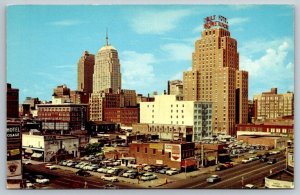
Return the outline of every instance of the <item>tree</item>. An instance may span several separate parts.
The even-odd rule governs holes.
[[[102,146],[103,148],[103,144],[99,143],[93,143],[91,144],[87,144],[85,147],[85,153],[88,155],[95,155],[96,153],[100,153],[101,151]]]

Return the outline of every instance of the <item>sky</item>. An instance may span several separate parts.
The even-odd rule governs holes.
[[[195,41],[201,38],[201,32],[203,28],[203,20],[206,16],[221,15],[228,18],[231,37],[237,40],[240,59],[240,70],[245,70],[249,72],[249,92],[248,99],[253,99],[253,95],[268,91],[273,87],[277,87],[280,94],[294,90],[294,7],[290,5],[135,5],[105,5],[100,6],[74,5],[56,6],[50,5],[44,6],[43,5],[8,6],[6,19],[7,51],[7,82],[12,84],[12,88],[19,88],[19,98],[20,104],[27,97],[37,97],[41,100],[50,100],[54,88],[59,85],[66,84],[72,91],[77,89],[77,63],[82,54],[86,50],[95,55],[105,43],[106,29],[108,29],[109,43],[118,50],[121,65],[122,89],[134,89],[139,93],[146,95],[155,91],[160,94],[167,89],[167,80],[182,79],[183,71],[190,70],[192,65],[191,59]]]

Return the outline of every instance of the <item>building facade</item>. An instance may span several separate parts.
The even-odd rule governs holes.
[[[108,37],[106,37],[106,43],[98,52],[95,57],[95,62],[93,78],[93,93],[98,93],[106,89],[111,88],[113,93],[117,93],[121,88],[121,81],[120,64],[117,51],[115,48],[108,44]]]
[[[155,101],[153,102],[140,102],[140,123],[161,124],[182,125],[186,125],[193,126],[193,141],[197,141],[204,137],[208,137],[212,136],[212,104],[208,102],[188,101],[178,101],[176,95],[154,95]]]
[[[240,123],[247,120],[247,104],[245,103],[248,99],[248,76],[247,72],[239,70],[239,54],[237,50],[237,41],[231,37],[228,28],[228,23],[226,18],[222,16],[215,16],[215,15],[204,19],[204,29],[202,32],[202,37],[195,42],[195,50],[192,55],[192,70],[183,73],[183,86],[184,100],[189,100],[211,102],[213,103],[213,111],[212,126],[214,134],[224,134],[235,135],[235,125],[237,121]],[[238,81],[237,77],[240,77]]]
[[[80,91],[88,93],[92,93],[93,91],[93,75],[94,71],[95,57],[93,54],[89,54],[89,52],[88,51],[84,51],[82,56],[80,58],[77,65],[77,72],[78,70],[77,77],[77,90]]]
[[[65,104],[42,104],[38,105],[38,117],[42,122],[42,130],[49,132],[51,131],[63,134],[67,134],[80,130],[85,130],[85,126],[87,121],[87,105],[85,104],[73,104],[67,103]]]
[[[122,125],[128,126],[132,126],[132,124],[140,122],[139,121],[139,108],[135,107],[119,107],[115,108],[104,108],[103,113],[103,119],[104,121],[113,122]]]
[[[195,143],[184,143],[162,142],[157,143],[131,143],[129,146],[129,156],[136,158],[136,164],[166,165],[172,168],[180,169],[187,167],[196,167],[197,165],[196,160],[195,162],[194,157]]]
[[[181,80],[170,80],[172,81],[168,81],[168,89],[167,94],[172,95],[176,95],[180,97],[181,97],[182,101],[183,99],[183,81]]]
[[[7,118],[19,118],[19,89],[13,88],[12,89],[11,84],[7,83],[7,114]]]
[[[193,126],[184,125],[180,125],[160,124],[152,124],[138,123],[132,125],[132,132],[135,134],[156,135],[157,135],[160,140],[163,140],[176,141],[180,140],[188,142],[192,142],[193,132]]]
[[[288,92],[284,94],[278,94],[277,92],[277,88],[272,88],[270,92],[262,92],[264,93],[258,95],[254,95],[254,119],[272,119],[280,117],[289,116],[293,116],[294,114],[294,95],[292,92]]]

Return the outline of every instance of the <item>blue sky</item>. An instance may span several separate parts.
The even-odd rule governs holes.
[[[122,88],[134,89],[139,93],[147,94],[157,90],[161,94],[167,87],[167,80],[174,79],[182,79],[182,72],[191,68],[191,59],[195,41],[200,38],[204,17],[212,15],[222,15],[228,18],[231,36],[238,41],[238,51],[240,55],[240,68],[249,72],[249,99],[252,99],[254,94],[269,90],[273,87],[277,87],[279,92],[294,91],[294,10],[292,6],[284,5],[195,5],[181,5],[139,6],[127,5],[119,6],[10,6],[7,10],[7,81],[20,90],[20,102],[24,102],[25,96],[38,97],[43,100],[50,100],[54,88],[58,85],[65,84],[74,91],[77,86],[77,62],[85,49],[94,54],[105,44],[105,38],[106,28],[108,28],[109,42],[118,50],[121,65],[122,79]]]

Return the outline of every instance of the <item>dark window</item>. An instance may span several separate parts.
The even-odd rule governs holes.
[[[169,152],[169,158],[171,158],[171,152]]]
[[[156,154],[156,149],[153,149],[153,154]]]
[[[139,152],[139,147],[137,147],[137,152]]]
[[[162,149],[162,155],[166,154],[165,153],[164,149],[163,151]]]
[[[147,148],[145,148],[145,153],[147,153]]]

